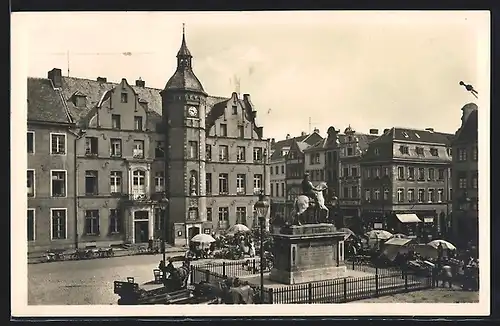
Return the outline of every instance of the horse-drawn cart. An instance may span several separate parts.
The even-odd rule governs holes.
[[[138,283],[133,282],[133,279],[128,281],[114,281],[114,293],[120,296],[118,303],[120,305],[143,305],[166,304],[210,304],[216,301],[215,299],[210,299],[200,296],[196,296],[193,294],[194,286],[188,286],[183,289],[172,291],[166,286],[162,285],[152,289],[140,288]]]

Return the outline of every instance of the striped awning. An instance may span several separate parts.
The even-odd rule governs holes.
[[[401,223],[418,223],[422,222],[418,217],[416,214],[396,214],[396,216]]]

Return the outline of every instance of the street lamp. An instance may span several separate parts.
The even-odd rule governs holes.
[[[257,215],[259,221],[260,233],[260,292],[261,304],[264,300],[264,257],[263,240],[263,236],[265,225],[265,220],[268,212],[269,206],[269,202],[267,201],[263,191],[262,190],[259,196],[259,200],[255,203],[254,208]]]
[[[332,198],[331,196],[330,203],[331,207],[332,205],[333,221],[334,226],[336,223],[337,209],[339,201],[337,196],[334,193]]]
[[[160,205],[162,212],[162,233],[161,240],[162,258],[164,266],[166,266],[166,247],[167,225],[167,217],[168,211],[167,213],[168,203],[168,198],[164,196],[160,201]],[[164,282],[166,279],[166,274],[163,270],[162,273],[162,277]]]

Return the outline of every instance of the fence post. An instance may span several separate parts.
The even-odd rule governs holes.
[[[194,266],[191,266],[190,270],[190,274],[191,284],[192,285],[196,283],[195,280],[195,270]]]
[[[273,288],[269,288],[268,290],[269,298],[269,304],[273,304]]]
[[[312,300],[313,302],[312,297],[312,283],[308,283],[308,303],[311,304],[313,303]]]
[[[378,275],[378,266],[375,266],[375,274]]]
[[[253,261],[252,272],[252,274],[256,272],[256,260],[254,257]]]
[[[210,280],[210,272],[207,268],[205,271],[205,277],[207,284]]]
[[[406,271],[404,274],[405,288],[405,290],[408,290],[408,274]]]
[[[353,257],[352,266],[353,271],[355,268],[355,260]]]
[[[378,276],[380,275],[376,274],[375,277],[375,296],[378,297],[379,291],[379,281]]]
[[[347,302],[347,280],[345,277],[343,280],[343,290],[344,298],[344,302]]]
[[[226,276],[226,262],[224,261],[223,260],[222,267],[223,276]]]

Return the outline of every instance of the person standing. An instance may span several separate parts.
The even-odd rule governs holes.
[[[453,276],[452,273],[452,269],[449,263],[447,262],[445,262],[443,267],[442,268],[442,287],[445,287],[446,283],[448,283],[448,287],[451,288],[452,288],[452,280]]]

